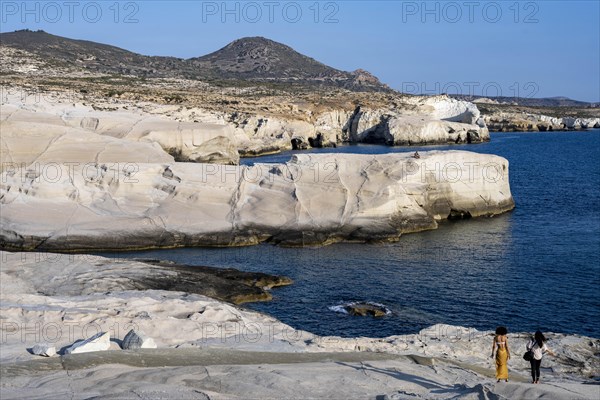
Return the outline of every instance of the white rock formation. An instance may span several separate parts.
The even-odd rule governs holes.
[[[480,104],[500,104],[500,102],[496,100],[488,98],[483,97],[481,98],[475,98],[473,101],[473,103]]]
[[[21,399],[46,398],[49,392],[61,398],[99,396],[107,398],[199,398],[203,391],[214,397],[257,398],[294,397],[299,392],[315,397],[372,398],[383,395],[392,398],[540,398],[596,398],[598,390],[593,378],[600,374],[599,339],[584,336],[548,333],[549,345],[558,356],[544,359],[543,383],[537,386],[529,383],[529,364],[517,357],[530,336],[526,333],[508,333],[513,355],[510,361],[510,383],[495,383],[493,361],[488,354],[494,332],[447,325],[435,325],[414,334],[375,338],[320,337],[288,326],[267,315],[239,308],[202,296],[177,292],[120,290],[118,285],[133,276],[147,276],[150,266],[136,261],[86,255],[0,252],[0,307],[2,314],[3,341],[0,356],[3,374],[0,397]],[[113,352],[77,356],[77,360],[47,360],[42,367],[23,348],[43,332],[56,336],[56,344],[62,346],[74,335],[99,327],[103,330],[116,331],[115,336],[135,327],[151,335],[163,349],[144,360],[143,354],[136,355],[136,367],[129,364],[132,354]],[[369,357],[383,356],[378,362]],[[321,355],[321,362],[310,361]],[[290,362],[282,363],[288,355]]]
[[[430,118],[438,119],[447,121],[458,122],[466,124],[476,124],[480,117],[480,112],[473,103],[451,98],[447,96],[433,96],[426,99],[423,103],[427,106],[433,107],[433,111]]]
[[[161,348],[190,344],[201,346],[213,341],[217,344],[240,342],[239,337],[244,331],[249,338],[257,328],[264,334],[256,344],[276,348],[295,349],[306,348],[304,341],[292,342],[286,337],[293,338],[297,331],[271,317],[197,294],[151,290],[135,290],[139,282],[150,276],[160,278],[172,273],[170,269],[132,260],[84,255],[45,253],[12,253],[0,251],[0,310],[2,314],[3,344],[0,360],[28,360],[31,356],[24,349],[35,345],[40,337],[47,336],[57,348],[71,345],[75,339],[98,331],[109,332],[115,337],[124,337],[132,329],[150,338]],[[110,345],[103,341],[104,347]]]
[[[311,147],[332,147],[341,141],[341,130],[350,114],[342,111],[320,113],[314,121],[309,122],[305,120],[297,119],[290,117],[275,116],[245,115],[234,113],[227,118],[235,126],[237,143],[240,153],[244,156],[254,156],[277,152],[284,150],[299,149],[305,149]]]
[[[94,111],[96,112],[85,111],[87,112],[67,112],[62,119],[71,126],[82,128],[103,136],[112,136],[126,139],[159,144],[165,151],[174,156],[180,161],[186,161],[229,164],[238,164],[239,160],[233,129],[226,125],[203,123],[183,122],[145,115],[138,115],[126,112]]]
[[[239,155],[233,131],[230,126],[209,124],[175,122],[171,121],[147,120],[135,127],[127,137],[138,136],[138,140],[144,142],[157,143],[170,154],[175,156],[178,161],[188,161],[210,163],[215,163],[235,165],[239,163]]]
[[[56,355],[57,354],[55,346],[53,346],[43,343],[45,344],[36,344],[36,345],[32,347],[31,352],[35,355],[37,355],[45,357],[52,357]]]
[[[371,108],[365,105],[356,110],[346,109],[349,105],[340,105],[338,109],[302,110],[292,104],[290,112],[270,113],[243,113],[232,111],[210,111],[179,106],[149,105],[118,103],[112,107],[99,107],[59,100],[60,96],[51,93],[32,103],[24,103],[11,91],[2,101],[0,117],[6,124],[1,127],[14,140],[30,141],[31,136],[44,136],[34,147],[39,153],[58,135],[66,135],[62,140],[72,142],[78,139],[99,143],[95,147],[109,146],[103,157],[115,154],[109,161],[132,162],[147,153],[149,159],[162,159],[165,155],[155,156],[159,146],[178,161],[232,164],[239,164],[239,156],[255,156],[298,148],[334,146],[342,142],[386,143],[392,145],[442,143],[467,143],[466,139],[457,140],[457,135],[448,135],[448,128],[444,121],[462,125],[454,131],[477,131],[478,141],[490,140],[484,123],[475,104],[442,96],[399,96],[388,107]],[[398,141],[386,136],[390,119],[395,119],[395,127],[407,123],[407,128],[398,128],[406,133],[414,131],[417,121],[422,120],[421,137]],[[99,153],[93,148],[83,149],[80,157],[88,157],[88,153]],[[2,143],[3,153],[8,155],[11,143]],[[140,142],[153,145],[151,150],[131,142]],[[46,125],[52,125],[46,133]],[[122,144],[118,139],[127,141]]]
[[[168,154],[156,143],[149,142],[145,143],[94,134],[85,130],[52,123],[51,115],[48,122],[0,121],[0,127],[2,134],[0,141],[0,154],[3,164],[3,169],[7,168],[7,163],[29,165],[33,163],[41,164],[62,163],[108,163],[129,162],[133,163],[164,162],[173,162],[173,157]]]
[[[321,133],[333,143],[338,143],[342,142],[344,131],[345,128],[353,114],[352,111],[336,110],[334,111],[324,112],[318,115],[315,120],[316,134]]]
[[[149,348],[157,348],[157,346],[153,339],[149,337],[142,332],[131,329],[126,335],[123,340],[122,347],[125,350],[129,350]]]
[[[358,107],[353,111],[342,110],[326,111],[311,117],[312,123],[278,117],[263,117],[234,115],[231,119],[245,134],[237,137],[240,144],[247,140],[255,146],[252,151],[243,150],[247,154],[270,152],[274,149],[268,147],[267,143],[282,149],[289,148],[289,140],[295,140],[307,147],[316,142],[312,147],[331,146],[341,142],[368,143],[384,143],[390,145],[460,143],[489,141],[489,134],[480,113],[475,104],[451,98],[447,96],[415,96],[403,98],[406,103],[384,108]],[[467,140],[466,132],[472,132],[472,138]],[[247,148],[253,148],[247,143]]]
[[[27,162],[32,159],[38,161],[37,157],[46,152],[53,162],[167,162],[173,159],[167,152],[180,161],[186,161],[231,164],[239,164],[239,156],[233,128],[227,125],[203,123],[181,122],[150,115],[118,111],[95,111],[79,107],[73,110],[40,105],[40,109],[7,104],[1,106],[2,151],[3,159],[20,160]],[[32,150],[27,150],[27,146],[32,146]],[[67,149],[64,155],[60,152]]]
[[[384,131],[386,143],[397,145],[420,145],[440,143],[475,143],[489,140],[489,133],[486,128],[482,128],[477,125],[460,123],[441,120],[425,120],[418,116],[411,116],[409,117],[392,117],[387,123],[387,127]]]
[[[385,109],[366,109],[363,107],[357,107],[342,128],[344,142],[345,141],[357,143],[358,142],[382,142],[382,135],[385,130],[385,122],[395,113],[391,110]]]
[[[394,108],[384,109],[372,109],[361,107],[357,108],[342,128],[342,140],[350,142],[383,143],[390,145],[413,145],[457,143],[473,143],[489,141],[489,132],[476,106],[471,103],[450,98],[446,96],[437,96],[433,97],[410,97],[406,99],[407,103],[403,109]]]
[[[110,340],[110,332],[100,332],[87,339],[80,341],[76,342],[65,350],[65,354],[75,354],[100,351],[105,351],[109,349],[111,345]]]
[[[0,237],[6,247],[24,249],[86,249],[137,248],[194,245],[228,245],[255,244],[266,240],[290,244],[321,244],[344,240],[362,241],[395,240],[403,233],[435,228],[437,221],[458,215],[474,216],[498,214],[514,208],[508,178],[508,162],[501,157],[460,151],[442,152],[424,152],[418,160],[406,153],[385,155],[303,154],[295,156],[287,164],[257,164],[251,167],[184,163],[119,165],[99,164],[92,166],[53,165],[51,177],[46,166],[12,169],[0,175],[0,203],[2,207]]]
[[[600,118],[582,118],[568,117],[564,117],[560,119],[562,124],[564,124],[566,128],[571,129],[581,129],[596,128],[600,128]]]

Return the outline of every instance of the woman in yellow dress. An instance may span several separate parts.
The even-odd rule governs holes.
[[[500,380],[504,380],[508,383],[508,367],[507,363],[510,358],[510,353],[507,341],[507,331],[506,327],[501,326],[497,327],[493,342],[492,353],[492,358],[494,358],[494,354],[495,352],[496,372],[496,377],[498,383]]]

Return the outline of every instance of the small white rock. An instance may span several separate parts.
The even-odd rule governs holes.
[[[65,352],[67,354],[73,354],[108,350],[110,347],[110,332],[101,332],[85,340],[75,343],[68,348]]]
[[[56,355],[56,348],[47,344],[36,344],[31,350],[34,355],[37,355],[45,357],[52,357]]]

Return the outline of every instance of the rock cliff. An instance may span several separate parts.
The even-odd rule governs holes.
[[[82,102],[71,103],[60,93],[53,93],[57,99],[43,98],[31,104],[23,103],[16,92],[6,96],[0,109],[2,129],[8,139],[1,143],[6,160],[17,160],[7,154],[20,146],[26,149],[33,138],[41,138],[32,145],[30,160],[34,160],[44,151],[49,152],[41,143],[54,146],[78,139],[96,143],[96,147],[84,147],[77,159],[94,160],[100,151],[103,162],[120,161],[145,162],[142,155],[147,154],[149,159],[165,162],[170,158],[181,161],[238,165],[240,157],[250,157],[294,149],[333,147],[343,143],[375,143],[391,145],[407,145],[477,143],[489,140],[489,134],[477,107],[470,103],[442,96],[428,97],[397,97],[387,105],[366,103],[357,107],[341,104],[320,109],[295,110],[293,103],[287,111],[267,112],[259,110],[252,112],[240,112],[228,110],[205,110],[200,108],[167,106],[154,103],[113,102],[110,107]],[[52,161],[70,161],[59,157]],[[111,151],[103,151],[105,145]]]
[[[2,207],[0,238],[4,248],[64,250],[124,249],[206,245],[223,246],[247,245],[266,242],[294,245],[315,245],[343,241],[379,241],[396,240],[404,233],[436,228],[438,220],[493,215],[510,210],[514,207],[508,180],[508,162],[501,157],[456,151],[423,153],[418,160],[406,153],[372,156],[344,155],[296,155],[287,164],[257,164],[251,167],[193,163],[55,164],[50,172],[46,164],[37,164],[22,168],[16,166],[2,172],[0,188],[0,203]]]
[[[391,145],[410,145],[476,143],[489,141],[489,132],[479,111],[474,104],[449,98],[445,96],[423,97],[404,97],[396,103],[391,103],[386,106],[360,105],[353,108],[343,107],[311,113],[307,116],[234,113],[223,114],[220,118],[234,127],[241,156],[251,156],[293,149],[304,149],[312,147],[333,147],[341,143],[373,143]]]
[[[33,109],[6,104],[1,107],[0,127],[3,133],[1,143],[2,159],[10,162],[29,163],[34,161],[75,162],[168,162],[172,160],[228,164],[239,164],[239,156],[233,131],[230,126],[206,123],[181,122],[147,114],[115,111],[95,111],[87,107],[53,107],[49,109],[40,105]]]

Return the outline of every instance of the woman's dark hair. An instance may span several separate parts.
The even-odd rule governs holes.
[[[539,330],[535,332],[534,339],[540,348],[543,347],[543,343],[547,340],[541,331],[539,331]]]
[[[495,331],[496,335],[506,335],[507,333],[507,328],[503,326],[498,326]]]

